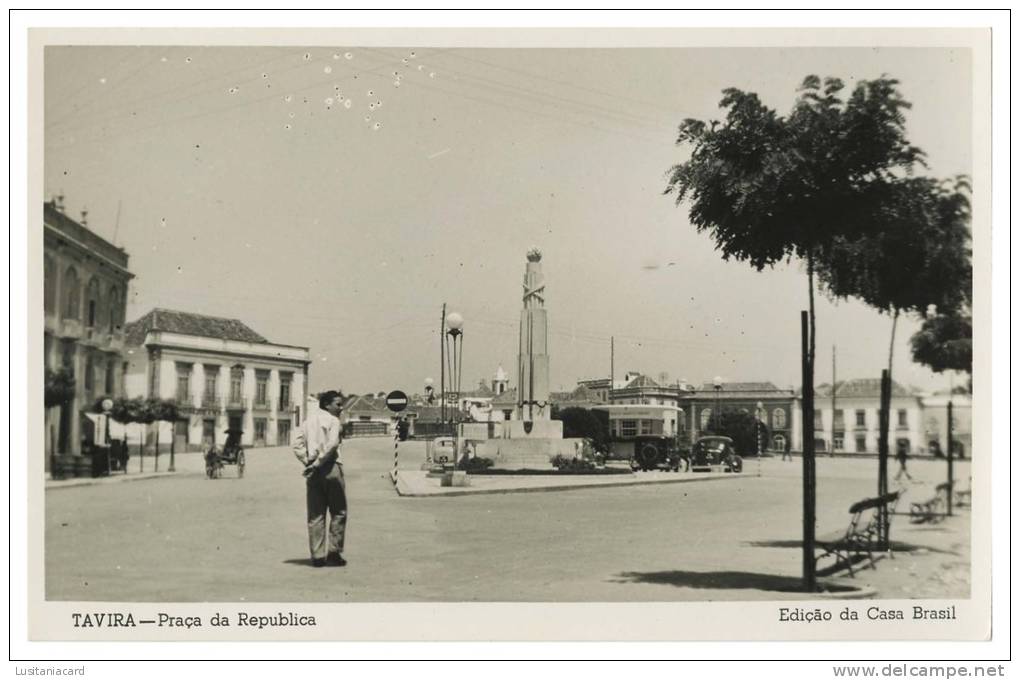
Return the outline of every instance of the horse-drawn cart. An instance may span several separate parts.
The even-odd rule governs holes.
[[[245,453],[241,443],[242,430],[226,430],[227,439],[220,449],[214,445],[208,450],[205,457],[207,478],[214,479],[222,477],[223,469],[226,465],[236,465],[238,478],[243,478],[245,465]]]

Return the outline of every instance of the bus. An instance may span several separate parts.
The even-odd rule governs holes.
[[[680,458],[687,458],[679,451],[687,441],[684,409],[670,405],[636,404],[600,405],[599,410],[607,411],[609,418],[610,450],[609,457],[620,460],[629,460],[635,469],[650,469],[664,467],[678,471]]]

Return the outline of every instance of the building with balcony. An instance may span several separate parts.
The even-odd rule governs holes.
[[[854,379],[835,382],[835,391],[830,383],[815,387],[814,404],[815,453],[877,453],[879,442],[879,423],[881,379]],[[893,381],[890,406],[891,419],[888,439],[890,456],[894,454],[900,444],[905,444],[911,453],[924,453],[927,447],[922,422],[922,406],[919,394]],[[801,402],[798,394],[795,412],[793,438],[795,450],[802,450]]]
[[[48,375],[60,374],[74,380],[73,396],[62,404],[46,409],[45,426],[46,469],[49,470],[55,456],[80,456],[91,432],[86,416],[102,396],[123,396],[125,363],[124,351],[125,337],[124,323],[129,282],[133,277],[128,268],[128,253],[88,229],[85,214],[79,222],[64,214],[60,200],[44,203],[43,219],[44,241],[44,364]]]
[[[242,444],[253,447],[290,445],[292,434],[304,416],[303,408],[306,403],[310,357],[308,348],[273,343],[238,320],[163,309],[155,309],[126,326],[127,367],[126,388],[128,396],[151,397],[175,400],[181,417],[176,423],[160,423],[159,443],[168,447],[172,437],[176,450],[200,450],[213,444],[222,445],[227,429],[243,430]],[[129,439],[134,428],[127,428],[126,434]]]

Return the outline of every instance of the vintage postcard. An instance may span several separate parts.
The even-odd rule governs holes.
[[[990,33],[974,29],[621,29],[617,30],[321,29],[39,29],[29,35],[28,359],[29,637],[37,641],[987,640],[991,634],[990,431]]]

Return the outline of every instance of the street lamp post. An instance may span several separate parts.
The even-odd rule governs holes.
[[[716,435],[722,435],[721,426],[721,400],[722,378],[718,376],[716,376],[713,384],[716,397]]]
[[[764,425],[764,408],[763,404],[760,400],[756,405],[755,414],[755,435],[758,469],[757,476],[761,477],[761,464],[762,442],[762,429]]]
[[[109,432],[109,426],[112,408],[114,404],[110,398],[104,398],[101,403],[104,417],[102,442],[107,451],[107,457],[108,475],[112,474],[112,453]]]
[[[463,318],[458,312],[451,312],[445,319],[447,342],[447,350],[446,357],[448,364],[448,371],[450,378],[451,391],[459,411],[459,398],[461,383],[461,373],[463,342]],[[455,415],[451,414],[451,420],[455,419]]]

